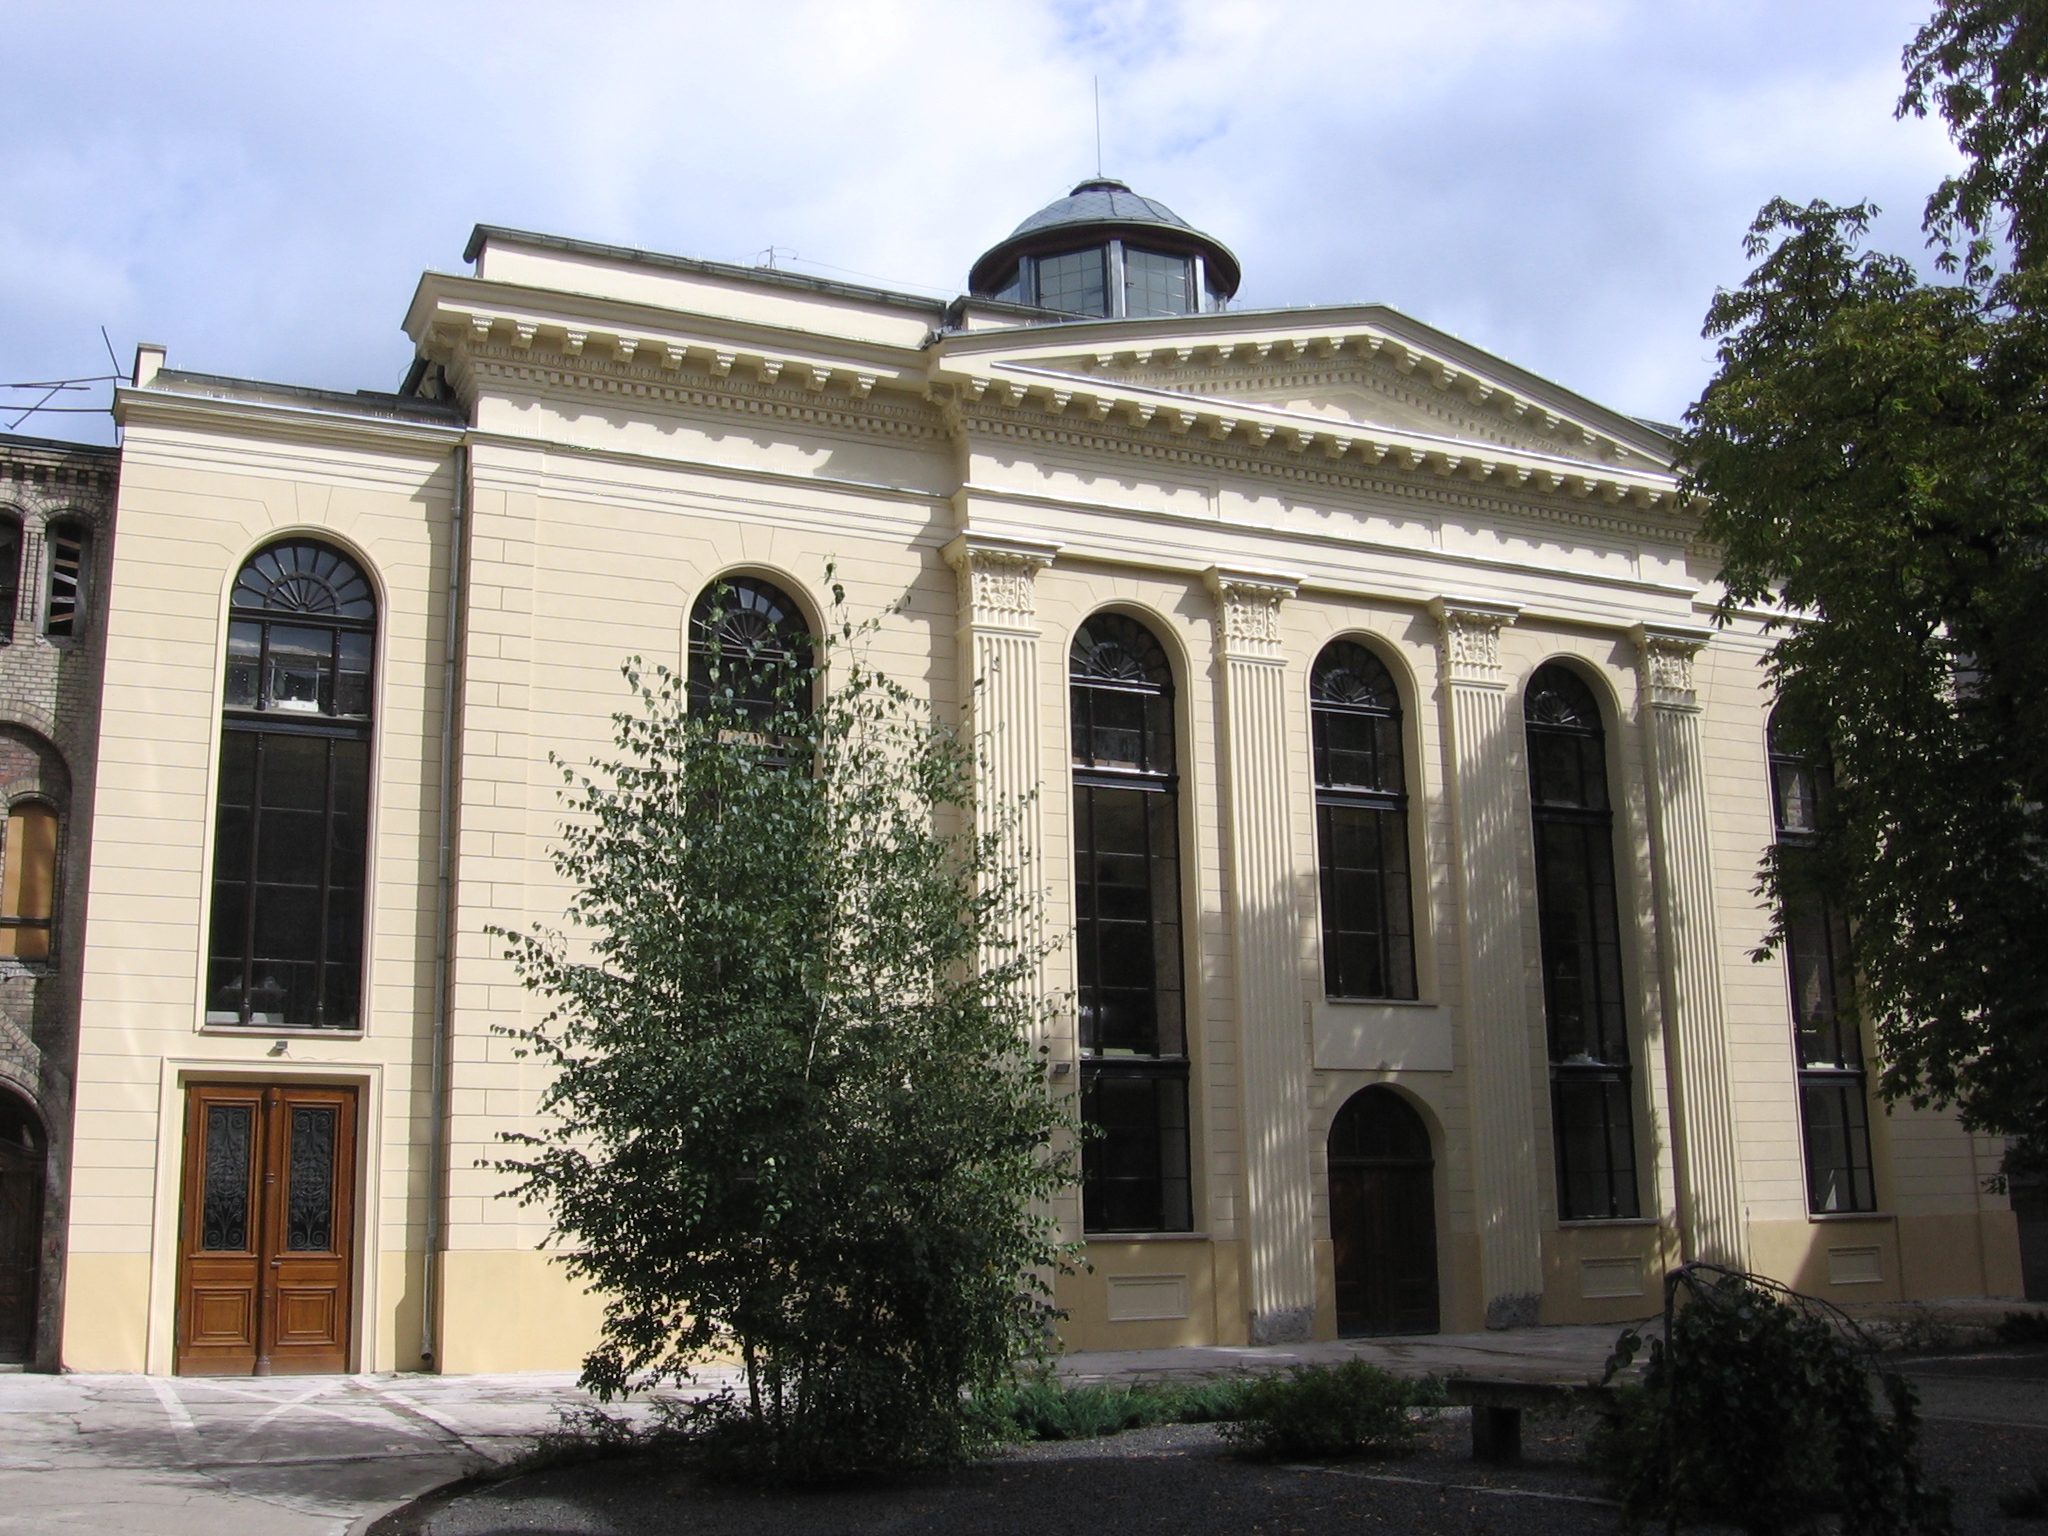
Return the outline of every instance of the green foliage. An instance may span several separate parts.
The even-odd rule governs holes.
[[[2048,1344],[2048,1313],[2010,1311],[2004,1316],[1996,1327],[1995,1335],[1999,1342],[2010,1345],[2033,1345]]]
[[[1048,1277],[1069,1260],[1046,1211],[1071,1180],[1072,1115],[1025,1044],[1042,1015],[1032,985],[1042,955],[1007,936],[1028,931],[1028,899],[997,861],[997,836],[973,834],[971,753],[920,704],[853,654],[856,631],[843,623],[810,668],[774,656],[710,654],[693,711],[688,681],[662,668],[626,670],[638,707],[615,717],[616,756],[586,776],[565,771],[569,814],[554,861],[572,888],[572,934],[505,935],[523,979],[551,1005],[542,1023],[513,1037],[552,1070],[543,1135],[513,1136],[518,1197],[546,1206],[567,1268],[607,1297],[601,1337],[582,1378],[602,1398],[688,1375],[693,1364],[738,1355],[747,1388],[696,1411],[689,1432],[707,1455],[736,1474],[802,1480],[961,1462],[987,1441],[967,1399],[996,1388],[1045,1347],[1053,1317]]]
[[[1069,1384],[1043,1372],[985,1398],[985,1406],[1017,1437],[1028,1440],[1069,1440],[1094,1438],[1165,1423],[1203,1423],[1227,1421],[1239,1417],[1251,1377],[1231,1377],[1192,1382]]]
[[[1887,1410],[1878,1407],[1868,1366],[1847,1319],[1773,1283],[1703,1264],[1673,1273],[1666,1339],[1652,1339],[1641,1383],[1622,1386],[1589,1448],[1589,1460],[1608,1480],[1630,1520],[1708,1518],[1729,1521],[1755,1536],[1810,1531],[1820,1515],[1839,1511],[1844,1536],[1898,1536],[1949,1532],[1948,1493],[1925,1482],[1916,1455],[1919,1426],[1913,1389],[1893,1372],[1877,1376]],[[1643,1340],[1632,1329],[1620,1339],[1607,1375],[1630,1363]]]
[[[1931,101],[1968,160],[1961,173],[1946,178],[1927,204],[1927,229],[1953,250],[1958,240],[1969,239],[1972,269],[1981,269],[1993,238],[2002,235],[2021,266],[2032,266],[2048,253],[2048,102],[2039,85],[2048,72],[2048,14],[2036,0],[1940,0],[1933,15],[1905,51],[1906,89],[1898,113],[1925,116]]]
[[[1251,1378],[1237,1404],[1238,1419],[1223,1428],[1224,1437],[1246,1452],[1270,1458],[1339,1456],[1394,1453],[1404,1449],[1421,1432],[1422,1424],[1408,1410],[1442,1403],[1441,1385],[1410,1382],[1360,1360],[1333,1365],[1304,1365],[1282,1373]]]
[[[2048,1152],[2048,891],[2048,603],[2048,276],[2033,229],[2048,215],[2041,133],[2048,114],[2040,7],[2015,0],[1947,0],[1912,49],[1906,110],[1937,102],[1972,162],[1929,206],[1936,236],[1983,230],[1998,209],[2012,220],[2018,264],[1994,274],[1980,249],[1954,284],[1924,283],[1906,260],[1862,249],[1872,208],[1771,202],[1750,230],[1751,276],[1713,301],[1706,332],[1719,339],[1717,373],[1691,412],[1682,451],[1688,485],[1724,562],[1724,620],[1751,606],[1779,614],[1770,665],[1789,745],[1838,769],[1817,846],[1773,853],[1762,882],[1776,899],[1816,885],[1850,924],[1856,1008],[1876,1025],[1887,1097],[1959,1107],[1967,1126],[2023,1139],[2013,1170]]]

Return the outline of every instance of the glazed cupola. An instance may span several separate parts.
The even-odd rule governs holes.
[[[1101,178],[1080,182],[1069,195],[1025,219],[1008,237],[977,259],[970,276],[970,292],[975,296],[1016,302],[1080,317],[1139,318],[1197,313],[1223,308],[1240,284],[1240,268],[1234,255],[1216,239],[1193,228],[1162,203],[1137,195],[1121,181]]]

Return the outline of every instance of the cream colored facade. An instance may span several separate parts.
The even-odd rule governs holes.
[[[1714,566],[1675,507],[1666,437],[1381,306],[1051,322],[999,304],[931,302],[790,276],[483,229],[472,275],[427,274],[404,322],[426,366],[411,398],[335,395],[145,368],[117,404],[123,430],[81,1022],[63,1354],[72,1368],[166,1372],[174,1365],[183,1088],[195,1080],[354,1084],[362,1096],[351,1358],[356,1368],[486,1371],[573,1366],[600,1313],[541,1250],[545,1218],[502,1197],[498,1133],[531,1125],[541,1077],[495,1030],[537,1016],[487,928],[559,923],[566,894],[547,857],[561,815],[550,751],[574,763],[605,751],[625,657],[679,663],[690,605],[721,574],[764,575],[819,613],[831,561],[857,613],[908,600],[881,630],[879,662],[984,734],[992,800],[1039,792],[1016,844],[1055,935],[1073,927],[1066,655],[1078,625],[1105,608],[1142,618],[1169,650],[1177,688],[1194,1231],[1092,1239],[1089,1268],[1060,1282],[1071,1347],[1131,1347],[1335,1333],[1325,1140],[1337,1108],[1366,1084],[1393,1084],[1430,1129],[1442,1327],[1616,1321],[1654,1310],[1660,1269],[1686,1256],[1746,1264],[1838,1301],[2019,1293],[2014,1219],[1982,1186],[2001,1150],[1933,1114],[1873,1111],[1878,1213],[1809,1216],[1785,970],[1747,958],[1767,924],[1751,887],[1772,827],[1757,628],[1711,629]],[[358,1033],[207,1026],[201,997],[230,584],[251,552],[287,533],[317,534],[361,561],[379,601],[364,1022]],[[1597,688],[1607,719],[1643,1218],[1559,1222],[1520,697],[1533,670],[1561,657]],[[1392,669],[1405,707],[1419,1000],[1345,1004],[1322,995],[1307,673],[1321,647],[1359,637]],[[1076,1058],[1071,1024],[1047,1041],[1057,1061]],[[1070,945],[1043,984],[1072,990]]]

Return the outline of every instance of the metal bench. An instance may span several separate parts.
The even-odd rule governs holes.
[[[1604,1407],[1612,1399],[1613,1387],[1604,1385],[1464,1377],[1452,1377],[1445,1384],[1450,1403],[1471,1408],[1473,1453],[1474,1460],[1512,1465],[1521,1459],[1521,1427],[1523,1411]]]

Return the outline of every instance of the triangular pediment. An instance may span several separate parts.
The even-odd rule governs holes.
[[[1639,471],[1668,469],[1671,445],[1665,435],[1389,309],[1369,308],[1204,316],[1182,321],[1097,322],[1056,329],[1089,333],[1062,348],[1045,329],[976,338],[983,356],[1046,376],[1197,397],[1208,411],[1235,406],[1361,430],[1375,429],[1484,450],[1516,452]]]

